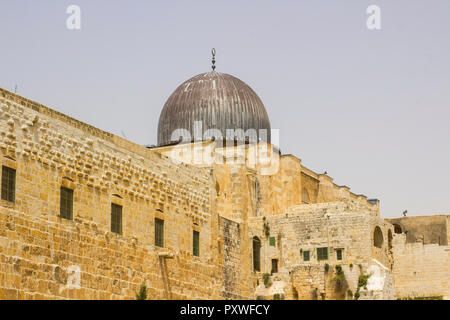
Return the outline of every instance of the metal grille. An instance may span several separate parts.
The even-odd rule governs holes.
[[[326,247],[322,248],[317,248],[317,260],[327,260],[328,258],[328,248]]]
[[[199,256],[200,244],[200,233],[197,231],[193,231],[193,255],[195,256]]]
[[[13,169],[5,166],[2,166],[2,175],[1,196],[2,200],[13,202],[15,201],[15,186],[16,174],[16,170]]]
[[[63,187],[61,187],[60,192],[60,217],[65,219],[72,220],[73,218],[73,190]]]
[[[156,218],[155,219],[155,245],[159,247],[164,247],[164,220],[163,220]]]
[[[111,231],[118,234],[122,234],[122,206],[116,204],[112,204],[111,207]]]

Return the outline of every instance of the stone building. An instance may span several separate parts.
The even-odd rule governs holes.
[[[6,90],[0,89],[0,160],[2,168],[0,215],[0,299],[133,299],[141,284],[146,283],[149,299],[383,299],[426,297],[449,298],[449,215],[384,220],[380,215],[378,200],[351,193],[349,187],[336,185],[328,175],[316,173],[303,166],[299,157],[281,154],[262,101],[250,87],[235,77],[213,71],[191,78],[178,87],[165,104],[158,125],[158,146],[145,147],[98,129]]]

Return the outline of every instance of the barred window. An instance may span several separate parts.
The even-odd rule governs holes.
[[[342,251],[344,250],[340,249],[336,249],[336,256],[337,260],[342,260]]]
[[[303,260],[306,261],[310,261],[310,251],[303,251]]]
[[[199,256],[200,244],[200,233],[197,231],[193,231],[193,255],[195,256]]]
[[[5,166],[2,166],[2,174],[1,195],[1,199],[6,201],[13,202],[15,201],[15,186],[16,174],[16,170],[13,169]]]
[[[155,245],[159,247],[164,247],[164,220],[163,220],[156,218],[155,219]]]
[[[60,217],[65,219],[72,220],[73,218],[73,190],[63,187],[61,187],[60,192]]]
[[[328,248],[326,247],[322,247],[324,248],[317,248],[317,260],[327,260],[328,258]]]
[[[114,204],[111,204],[111,231],[118,234],[122,234],[122,207],[123,206],[112,203]]]

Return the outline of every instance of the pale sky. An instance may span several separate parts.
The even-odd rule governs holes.
[[[272,128],[280,129],[281,153],[298,156],[305,166],[319,173],[327,171],[337,184],[350,186],[352,192],[380,199],[382,217],[399,217],[406,208],[409,215],[450,214],[450,0],[372,0],[218,1],[197,1],[27,0],[0,0],[0,87],[13,91],[17,83],[19,94],[90,124],[140,144],[156,144],[158,118],[164,103],[177,86],[190,77],[210,70],[210,49],[216,47],[217,71],[232,74],[250,85],[261,98],[269,114]],[[81,7],[81,30],[68,30],[66,9],[71,3]],[[368,30],[366,8],[373,4],[381,7],[381,30]]]

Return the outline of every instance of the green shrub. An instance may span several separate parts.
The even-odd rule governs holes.
[[[272,284],[271,279],[270,281],[271,275],[269,273],[265,273],[263,276],[263,278],[264,284],[266,288],[270,287]]]
[[[353,294],[352,290],[349,289],[347,292],[347,295],[351,298],[353,298]]]
[[[140,287],[139,293],[136,293],[136,300],[146,300],[147,298],[147,288],[145,284],[146,283],[142,283]]]
[[[363,289],[367,289],[367,282],[370,277],[371,276],[367,274],[363,274],[359,276],[358,281],[358,288],[363,287],[365,288]]]

